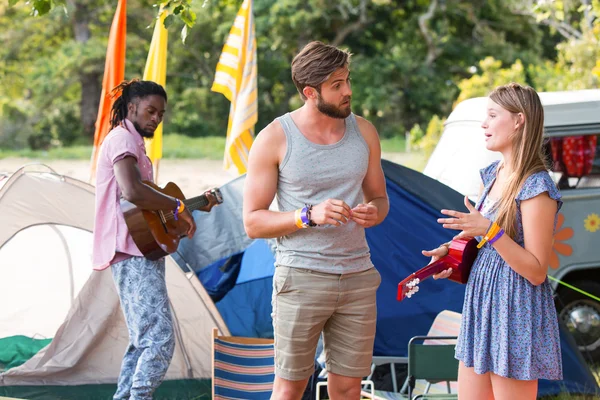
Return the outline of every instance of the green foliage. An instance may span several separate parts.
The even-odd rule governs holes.
[[[320,40],[352,51],[353,110],[375,124],[382,139],[404,138],[410,127],[428,125],[433,116],[448,116],[456,99],[485,95],[495,86],[513,80],[532,83],[539,89],[596,87],[600,74],[598,50],[598,0],[593,0],[589,8],[571,7],[563,15],[531,8],[537,1],[525,2],[494,0],[476,4],[465,0],[439,2],[435,8],[425,0],[341,0],[334,2],[319,0],[253,0],[258,52],[258,132],[276,117],[303,104],[289,76],[291,59],[310,40]],[[100,90],[108,34],[116,3],[99,0],[39,0],[32,2],[9,0],[10,6],[0,6],[0,25],[11,28],[0,32],[0,147],[25,148],[31,142],[41,147],[90,143]],[[185,44],[179,35],[169,35],[167,73],[168,109],[164,126],[166,137],[171,133],[193,137],[202,136],[225,137],[230,104],[222,95],[210,91],[217,62],[242,0],[175,0],[158,2],[128,1],[126,79],[140,77],[144,69],[152,32],[151,27],[161,4],[172,13],[166,22],[170,31],[186,30]],[[560,31],[544,21],[560,21],[583,33],[573,41],[563,41]],[[46,12],[43,18],[30,16],[32,7],[36,15]],[[410,139],[413,146],[417,139],[415,130]],[[418,23],[428,15],[426,24]],[[544,2],[555,6],[561,2]]]
[[[428,124],[426,132],[424,137],[419,141],[419,146],[426,158],[430,158],[429,157],[435,148],[442,134],[444,127],[445,118],[441,119],[435,114]]]
[[[87,145],[83,146],[59,147],[51,147],[47,150],[34,150],[27,148],[28,149],[14,150],[4,149],[0,148],[0,159],[12,157],[33,159],[40,160],[53,160],[57,159],[80,160],[89,160],[92,152],[92,146]]]
[[[163,138],[163,157],[167,159],[211,159],[218,160],[222,159],[224,154],[225,142],[222,136],[191,137],[177,134],[166,134]],[[12,157],[41,159],[45,160],[60,159],[70,159],[89,160],[92,153],[92,145],[75,145],[68,147],[51,147],[47,150],[37,149],[39,150],[26,149],[16,150],[4,149],[0,145],[0,159]],[[401,137],[380,140],[383,153],[392,153],[397,154],[405,151],[405,140]],[[415,161],[415,165],[422,166],[421,157],[416,152],[414,157],[411,156],[406,159],[411,162]]]
[[[488,95],[495,87],[511,82],[517,82],[522,84],[526,84],[526,76],[523,64],[518,60],[508,68],[502,68],[502,62],[491,57],[487,57],[478,63],[482,74],[474,75],[468,79],[465,79],[459,83],[460,93],[455,103],[458,103],[464,100],[475,97],[483,97]]]
[[[425,133],[420,126],[421,125],[415,124],[411,129],[409,132],[408,138],[409,144],[408,143],[409,148],[413,150],[419,148],[419,143],[421,140],[425,135]]]
[[[173,134],[163,136],[163,154],[164,158],[173,159],[213,159],[218,160],[223,158],[225,147],[225,141],[223,137],[211,137],[193,138],[181,135]]]
[[[0,114],[2,117],[3,123],[0,124],[0,148],[23,148],[28,146],[28,132],[31,132],[31,128],[28,123],[28,119],[25,107],[21,104],[13,104],[9,102],[5,102],[2,106]]]
[[[163,9],[168,11],[170,15],[165,19],[164,24],[167,29],[172,25],[176,18],[183,22],[183,26],[181,30],[181,36],[183,43],[186,40],[188,29],[192,28],[196,22],[197,17],[195,12],[192,8],[192,0],[161,0],[152,4],[157,10]],[[53,8],[60,7],[68,14],[67,2],[64,0],[35,0],[31,1],[19,0],[7,0],[10,7],[17,6],[21,1],[30,7],[29,13],[33,16],[43,16],[49,13]],[[158,18],[158,11],[156,13]]]
[[[578,39],[572,39],[562,43],[557,46],[558,52],[558,59],[556,62],[548,61],[540,65],[531,65],[530,71],[537,90],[550,91],[591,89],[600,87],[600,25],[597,25],[594,30],[584,33],[582,37]]]
[[[205,136],[214,136],[220,133],[225,133],[227,129],[227,120],[222,118],[205,119],[198,110],[203,110],[219,109],[226,110],[228,104],[225,98],[218,96],[207,88],[187,88],[177,97],[176,102],[177,106],[168,112],[165,124],[169,131],[192,137]]]
[[[406,151],[406,140],[404,136],[396,136],[391,138],[385,139],[381,139],[381,147],[383,152],[401,153]]]

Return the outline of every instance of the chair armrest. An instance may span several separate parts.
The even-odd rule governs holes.
[[[410,339],[409,343],[409,347],[416,341],[423,341],[428,339],[445,340],[456,340],[459,338],[456,336],[415,336]]]

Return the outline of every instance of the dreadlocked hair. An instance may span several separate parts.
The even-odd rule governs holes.
[[[151,95],[157,95],[163,97],[167,102],[167,95],[165,89],[160,85],[152,81],[140,80],[136,78],[129,81],[124,81],[111,90],[111,97],[117,97],[111,109],[111,129],[120,125],[123,120],[127,117],[129,103],[138,103],[140,99],[144,98]]]

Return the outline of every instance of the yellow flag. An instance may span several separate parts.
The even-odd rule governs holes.
[[[156,23],[143,76],[143,80],[154,81],[166,88],[166,68],[167,46],[168,32],[164,25],[164,20],[167,15],[167,10],[162,10],[159,19]],[[162,156],[162,143],[163,123],[160,123],[155,131],[153,139],[145,139],[146,143],[147,155],[156,167],[158,161]]]
[[[211,90],[222,94],[231,102],[224,159],[224,169],[240,174],[246,173],[248,154],[254,138],[254,127],[257,121],[258,110],[257,103],[257,72],[255,31],[252,0],[244,0],[231,29],[217,65],[215,77]]]

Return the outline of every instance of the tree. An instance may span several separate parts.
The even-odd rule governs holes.
[[[526,75],[524,67],[521,61],[517,60],[513,65],[508,68],[502,68],[502,62],[491,57],[487,57],[478,63],[481,73],[459,82],[460,94],[456,100],[455,104],[459,103],[464,100],[475,97],[486,97],[495,87],[506,84],[510,82],[517,82],[522,84],[526,83]]]
[[[56,8],[62,8],[66,13],[73,12],[77,14],[74,19],[80,22],[80,25],[75,27],[79,35],[85,35],[87,27],[86,20],[87,15],[85,11],[91,11],[90,2],[70,0],[34,0],[31,2],[24,0],[8,0],[11,7],[24,2],[31,7],[29,12],[34,16],[42,16],[47,14]],[[170,16],[165,19],[165,27],[171,26],[173,20],[177,18],[184,23],[181,33],[182,40],[185,42],[189,28],[193,27],[196,21],[196,14],[192,9],[192,0],[161,0],[152,4],[157,10],[163,8],[169,11]],[[209,0],[204,0],[203,8]]]
[[[370,119],[384,138],[403,134],[415,124],[425,127],[434,115],[447,116],[460,90],[459,83],[473,75],[470,69],[485,57],[492,55],[504,65],[513,65],[518,58],[525,65],[542,64],[547,54],[554,55],[555,43],[531,17],[512,13],[504,1],[438,0],[435,5],[427,0],[341,0],[334,2],[319,0],[254,0],[258,53],[259,131],[274,118],[303,104],[290,78],[291,59],[311,39],[335,44],[352,52],[353,107],[355,112]],[[73,4],[51,3],[55,6],[42,17],[28,17],[29,6],[21,1],[9,8],[0,9],[0,23],[11,28],[0,32],[4,45],[0,50],[0,103],[9,101],[13,110],[0,115],[0,127],[8,126],[22,116],[26,118],[30,132],[59,140],[65,144],[91,139],[84,135],[85,111],[98,109],[87,105],[99,98],[93,85],[100,85],[107,36],[116,0],[109,4],[99,0],[71,0]],[[169,94],[169,111],[166,115],[165,131],[193,136],[226,134],[229,106],[224,97],[209,91],[219,56],[241,0],[210,0],[202,9],[202,1],[193,5],[196,18],[193,29],[188,30],[185,44],[177,35],[169,35],[167,86]],[[151,2],[129,0],[128,5],[128,30],[126,78],[139,77],[143,71],[152,32],[146,28],[156,15]],[[182,30],[187,24],[181,17],[172,17],[168,23],[171,30]],[[75,36],[75,25],[83,20],[90,34]],[[77,7],[87,11],[85,18],[75,17]],[[20,146],[27,140],[20,138],[11,142]],[[170,3],[173,14],[178,3]],[[0,130],[0,142],[7,141]]]

